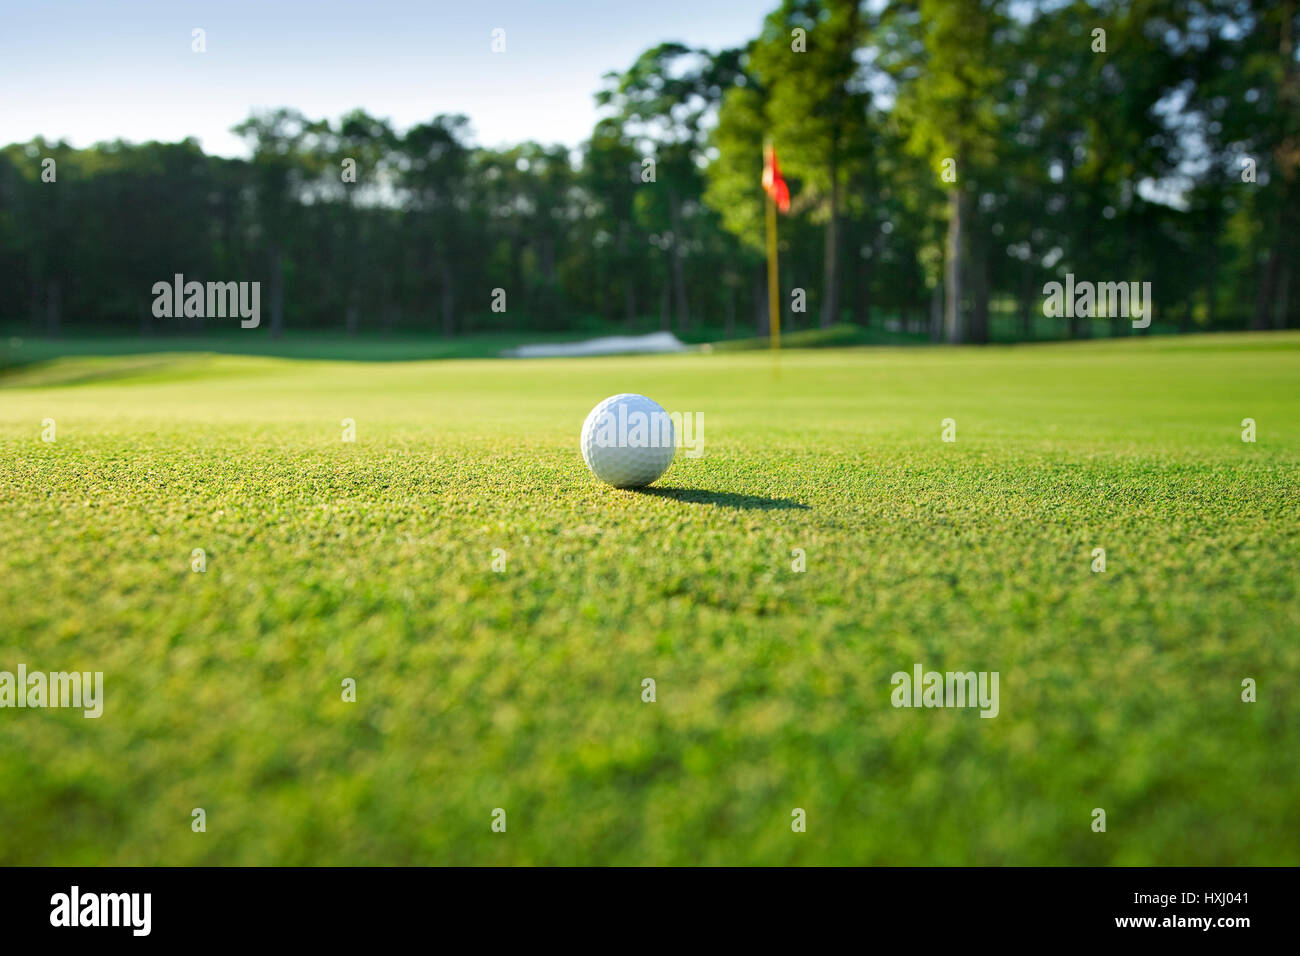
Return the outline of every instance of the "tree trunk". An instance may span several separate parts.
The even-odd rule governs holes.
[[[955,184],[949,196],[949,217],[944,268],[944,301],[943,324],[945,340],[952,344],[959,344],[965,341],[965,330],[961,312],[963,255],[963,205],[962,188]]]
[[[731,276],[727,284],[727,303],[725,329],[724,337],[728,339],[734,338],[737,301],[736,303],[737,294],[734,276]]]
[[[392,272],[386,271],[381,276],[380,285],[381,289],[379,311],[381,332],[384,336],[391,334],[393,323],[393,313],[396,306],[395,300],[397,291],[397,286]],[[399,258],[398,267],[401,270],[401,262]]]
[[[865,328],[870,326],[870,319],[872,307],[871,284],[872,264],[868,263],[863,270],[863,274],[860,278],[859,301],[859,316],[858,324]]]
[[[1251,325],[1252,330],[1263,330],[1272,327],[1272,312],[1276,289],[1281,270],[1281,258],[1279,246],[1280,236],[1269,251],[1263,270],[1258,291],[1255,313]]]
[[[989,271],[990,267],[987,244],[982,238],[978,243],[978,251],[972,257],[973,280],[972,285],[973,300],[972,304],[969,341],[978,344],[987,344],[990,337],[990,317],[989,313],[990,283]]]
[[[362,268],[357,256],[344,254],[342,268],[346,278],[347,298],[345,314],[345,333],[350,336],[357,333],[359,325],[359,303],[361,299],[361,278]],[[364,221],[352,199],[353,193],[348,190],[346,209],[348,231],[342,239],[345,250],[355,242],[358,249],[366,249],[369,244]]]
[[[58,280],[50,280],[47,285],[46,308],[46,334],[52,338],[58,338],[61,333],[61,286]]]
[[[620,269],[623,273],[623,294],[626,325],[630,328],[634,326],[636,318],[635,282],[635,269],[627,268],[630,258],[627,251],[628,243],[628,226],[626,222],[621,222],[619,232],[619,259]]]
[[[1021,328],[1021,339],[1026,340],[1034,339],[1033,324],[1033,275],[1028,262],[1026,262],[1023,271],[1021,287],[1021,293],[1019,297]]]
[[[556,268],[555,239],[551,236],[544,236],[541,240],[541,257],[543,273],[548,284],[554,285],[557,281]]]
[[[1220,229],[1216,228],[1210,239],[1211,245],[1209,261],[1206,272],[1204,290],[1206,305],[1207,328],[1213,330],[1217,317],[1217,284],[1219,257],[1219,241]]]
[[[442,333],[444,337],[452,337],[455,332],[454,291],[452,273],[449,263],[445,255],[440,256],[441,293],[440,297],[441,307]]]
[[[1126,328],[1131,327],[1127,324],[1130,320],[1122,316],[1111,316],[1110,324],[1112,337],[1119,337],[1125,334]],[[1186,321],[1190,326],[1191,310],[1191,303],[1189,299],[1188,307],[1186,313]]]
[[[839,321],[839,203],[839,191],[838,172],[833,162],[831,168],[830,213],[825,229],[824,270],[820,324],[821,328],[827,328]]]
[[[1284,328],[1286,323],[1287,287],[1290,278],[1287,267],[1290,256],[1290,244],[1297,226],[1296,215],[1300,200],[1293,155],[1296,145],[1295,136],[1286,136],[1274,150],[1275,168],[1282,172],[1274,209],[1273,243],[1266,264],[1252,329]],[[1282,71],[1277,100],[1293,115],[1300,109],[1300,70],[1295,63],[1292,27],[1296,10],[1295,0],[1286,0],[1280,13],[1279,60]]]
[[[271,273],[270,277],[271,285],[270,293],[271,325],[270,333],[272,337],[277,339],[282,337],[284,329],[283,286],[283,257],[280,245],[276,243],[271,250]]]
[[[45,281],[38,266],[34,262],[29,277],[29,327],[31,334],[37,335],[44,324],[45,318],[43,313],[42,290],[45,285]]]
[[[777,307],[781,320],[781,329],[782,333],[796,331],[798,327],[793,299],[793,290],[798,287],[793,274],[793,268],[789,266],[782,272],[778,264],[778,281],[786,287],[778,292]],[[804,307],[806,311],[807,298],[805,289]]]
[[[861,268],[858,276],[859,282],[859,304],[860,316],[857,323],[865,328],[870,327],[873,304],[872,287],[876,265],[880,258],[883,234],[876,226],[870,245],[870,256]],[[908,327],[905,313],[902,320],[904,331]]]
[[[1274,326],[1277,330],[1286,329],[1288,322],[1288,309],[1289,289],[1292,273],[1289,260],[1283,267],[1278,289]]]
[[[943,340],[943,335],[945,316],[944,283],[936,283],[932,289],[930,307],[930,338],[932,342],[939,342]]]
[[[671,259],[673,285],[678,325],[679,330],[683,332],[689,331],[690,323],[684,272],[683,238],[680,211],[680,201],[675,190],[670,187],[669,191],[671,220],[673,233]]]

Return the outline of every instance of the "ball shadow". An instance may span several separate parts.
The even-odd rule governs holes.
[[[749,510],[810,510],[808,505],[791,499],[671,486],[649,486],[630,490],[640,494],[671,499],[694,504],[710,504],[726,507]]]

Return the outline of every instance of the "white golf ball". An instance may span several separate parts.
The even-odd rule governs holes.
[[[606,399],[595,406],[585,420],[581,435],[581,450],[587,465],[598,479],[619,488],[635,488],[650,484],[665,472],[673,460],[676,441],[675,428],[666,411],[657,403],[643,395],[624,393]]]

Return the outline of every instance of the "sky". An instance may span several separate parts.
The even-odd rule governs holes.
[[[207,152],[228,156],[248,155],[244,142],[228,130],[255,109],[290,106],[313,118],[335,118],[358,106],[403,128],[441,113],[466,113],[479,145],[498,146],[529,140],[573,146],[589,136],[598,114],[593,98],[606,71],[626,69],[643,50],[668,39],[711,49],[739,45],[754,37],[776,0],[485,0],[407,2],[403,0],[220,0],[213,2],[179,0],[0,0],[0,143],[21,142],[40,135],[81,147],[111,139],[175,141],[193,135]],[[493,53],[493,30],[504,30],[505,52]],[[203,29],[206,53],[192,51],[195,28]]]

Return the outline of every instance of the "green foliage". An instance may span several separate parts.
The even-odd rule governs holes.
[[[789,0],[767,20],[762,37],[753,46],[748,69],[768,95],[763,108],[766,131],[777,147],[784,170],[823,198],[818,211],[825,218],[834,175],[845,181],[853,175],[852,162],[866,162],[872,136],[869,93],[855,85],[861,71],[855,55],[867,35],[856,2],[819,3],[807,0]],[[807,31],[807,51],[793,50],[792,29]]]
[[[903,85],[898,106],[903,124],[912,131],[907,144],[927,161],[937,176],[944,158],[959,159],[959,183],[968,175],[967,163],[976,168],[994,164],[1007,105],[1001,96],[1004,75],[1000,59],[1013,53],[997,40],[1008,29],[1003,0],[920,0],[911,28],[919,40],[912,81]]]
[[[751,83],[728,90],[711,141],[718,154],[716,160],[710,164],[706,200],[720,214],[722,224],[752,252],[760,256],[764,248],[764,193],[754,185],[760,182],[763,168],[762,149],[767,128],[764,112],[764,93]]]
[[[56,336],[93,329],[187,335],[224,333],[211,319],[157,320],[151,315],[152,285],[180,273],[195,280],[261,281],[270,329],[456,336],[575,330],[582,317],[598,316],[606,332],[665,328],[692,339],[715,327],[740,338],[765,331],[762,146],[772,139],[791,182],[794,208],[780,223],[781,299],[802,288],[824,327],[846,322],[866,327],[890,314],[949,337],[992,340],[997,309],[1013,310],[1029,338],[1046,284],[1071,272],[1088,281],[1152,281],[1157,321],[1186,330],[1294,325],[1300,308],[1300,57],[1300,6],[1293,0],[1077,0],[1013,3],[1006,0],[779,0],[754,39],[739,49],[707,51],[673,41],[659,43],[605,78],[592,137],[577,148],[539,142],[481,148],[464,116],[439,115],[403,131],[360,110],[326,120],[285,108],[256,113],[235,128],[250,146],[247,161],[205,156],[196,143],[103,143],[84,150],[41,139],[0,148],[0,325],[7,334]],[[58,185],[41,180],[45,160],[57,162]],[[783,325],[794,330],[811,318],[791,311]],[[1075,321],[1069,334],[1087,337],[1094,324]],[[492,310],[497,288],[507,293],[506,312]],[[953,183],[940,179],[945,159],[955,161]],[[355,183],[340,175],[347,160],[356,161]],[[1119,321],[1095,330],[1128,334]]]

